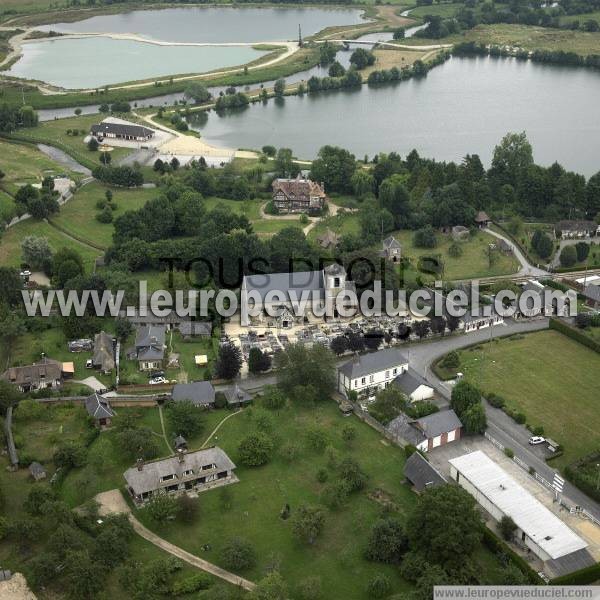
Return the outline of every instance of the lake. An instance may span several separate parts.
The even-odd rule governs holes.
[[[162,46],[129,40],[119,40],[101,37],[56,39],[23,44],[23,55],[7,73],[11,76],[44,81],[53,85],[71,89],[92,88],[129,81],[163,77],[175,74],[198,73],[245,64],[266,54],[249,46]]]
[[[259,148],[267,144],[292,148],[296,156],[308,159],[314,157],[321,146],[331,144],[347,148],[361,158],[366,154],[372,157],[378,151],[396,151],[404,156],[414,148],[423,156],[444,160],[460,161],[466,153],[478,153],[485,164],[489,165],[494,147],[507,132],[525,131],[533,146],[536,162],[547,166],[557,160],[567,168],[589,176],[600,170],[600,113],[597,108],[597,100],[600,96],[600,74],[591,70],[543,65],[509,58],[455,58],[435,68],[424,78],[378,87],[363,86],[355,91],[333,91],[254,104],[247,108],[219,116],[213,110],[207,117],[194,120],[190,125],[201,132],[206,141],[217,146],[241,148]]]
[[[186,7],[156,10],[141,10],[117,14],[96,16],[72,23],[55,23],[37,28],[46,31],[52,30],[67,33],[131,33],[162,41],[177,42],[200,42],[209,43],[279,41],[297,39],[300,24],[303,36],[311,35],[329,26],[352,25],[363,23],[362,10],[346,8],[283,7],[273,8],[236,7]]]

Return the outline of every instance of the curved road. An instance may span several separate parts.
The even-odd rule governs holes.
[[[489,228],[485,228],[484,231],[489,234],[497,238],[505,241],[508,246],[512,249],[514,255],[522,266],[519,272],[514,275],[518,276],[522,276],[541,277],[549,275],[548,271],[535,266],[530,263],[517,245],[509,238]]]

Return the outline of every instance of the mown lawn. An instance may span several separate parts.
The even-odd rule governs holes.
[[[98,201],[105,199],[106,190],[110,189],[113,194],[113,202],[118,207],[113,213],[114,220],[127,211],[139,209],[150,200],[158,196],[159,192],[155,189],[135,188],[131,189],[121,188],[110,188],[96,181],[79,189],[71,200],[61,208],[60,212],[52,218],[53,222],[75,237],[82,238],[102,247],[107,248],[111,245],[114,228],[112,223],[108,224],[100,223],[96,218],[96,214],[100,212],[96,205]]]
[[[40,183],[44,176],[66,174],[73,178],[78,176],[51,159],[35,147],[31,145],[8,142],[0,139],[0,168],[5,175],[1,182],[2,186],[12,193],[16,191],[20,185]]]
[[[448,255],[448,250],[453,242],[451,235],[437,233],[438,245],[432,249],[416,248],[413,243],[414,231],[400,231],[393,234],[402,245],[402,256],[410,258],[412,268],[417,269],[419,258],[423,256],[434,256],[439,255],[444,263],[444,269],[443,278],[447,280],[455,280],[511,274],[517,272],[519,268],[518,261],[511,255],[507,256],[498,252],[496,256],[496,262],[490,266],[488,257],[485,252],[489,243],[494,243],[496,239],[483,232],[478,232],[474,235],[459,243],[463,251],[462,256],[455,258]]]
[[[75,249],[81,255],[87,272],[91,271],[95,258],[100,256],[102,252],[69,237],[49,224],[44,222],[29,219],[16,225],[5,231],[0,239],[0,265],[19,267],[22,261],[20,245],[24,238],[30,235],[47,238],[54,252],[64,247]]]
[[[561,467],[597,449],[600,444],[600,355],[556,331],[543,331],[522,336],[499,340],[460,353],[461,361],[460,369],[467,379],[480,386],[482,390],[499,394],[505,398],[509,407],[522,411],[531,425],[542,425],[547,436],[564,445],[564,455],[554,462]]]
[[[263,220],[253,221],[252,224],[253,231],[257,234],[267,236],[273,235],[279,232],[283,229],[291,227],[303,228],[307,225],[301,223],[299,218],[295,219],[283,219]]]

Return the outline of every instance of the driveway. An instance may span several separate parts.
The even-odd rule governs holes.
[[[520,262],[521,268],[516,275],[521,276],[542,277],[548,275],[548,271],[535,266],[530,263],[517,245],[509,238],[489,228],[485,228],[484,231],[489,234],[497,238],[505,241],[507,245],[511,248],[516,259]]]

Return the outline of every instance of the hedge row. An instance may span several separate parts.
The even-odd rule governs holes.
[[[596,352],[600,353],[600,343],[587,336],[581,331],[571,326],[557,318],[551,316],[549,327],[557,331],[578,342]]]
[[[542,585],[544,582],[534,570],[530,566],[525,559],[520,556],[515,552],[503,541],[499,538],[488,528],[484,526],[483,531],[483,544],[492,552],[505,555],[511,563],[515,565],[523,574],[527,579],[530,584],[537,585]]]
[[[600,491],[597,487],[598,478],[598,474],[596,466],[600,461],[600,451],[585,456],[569,465],[565,469],[565,475],[567,479],[587,495],[600,502]]]
[[[596,564],[563,576],[556,578],[551,581],[551,585],[586,585],[591,584],[600,580],[600,563],[596,563]]]

